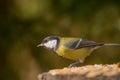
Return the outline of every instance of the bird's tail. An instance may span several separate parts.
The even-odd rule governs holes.
[[[116,43],[106,43],[102,46],[120,46],[120,44]]]

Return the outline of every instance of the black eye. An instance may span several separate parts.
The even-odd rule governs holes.
[[[49,41],[47,40],[42,41],[45,43]]]

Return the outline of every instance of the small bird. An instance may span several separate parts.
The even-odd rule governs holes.
[[[94,50],[103,46],[120,46],[120,44],[114,43],[99,43],[92,41],[87,40],[85,39],[79,38],[65,37],[53,36],[49,36],[44,39],[43,40],[38,46],[37,44],[37,47],[42,46],[43,46],[53,52],[60,56],[62,56],[64,58],[71,59],[69,60],[74,60],[75,62],[69,65],[69,67],[73,67],[77,65],[78,64],[83,63],[86,57],[90,55]]]

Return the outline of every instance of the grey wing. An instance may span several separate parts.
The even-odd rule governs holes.
[[[76,40],[76,41],[64,44],[64,46],[65,46],[71,49],[77,49],[87,47],[93,47],[105,45],[102,43],[97,43],[93,41],[85,40],[79,39],[81,40]]]

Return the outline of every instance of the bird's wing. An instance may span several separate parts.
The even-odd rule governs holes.
[[[93,41],[85,40],[80,39],[75,41],[69,43],[69,42],[64,44],[65,47],[72,49],[77,49],[87,47],[93,47],[105,45],[102,43],[97,43]]]

